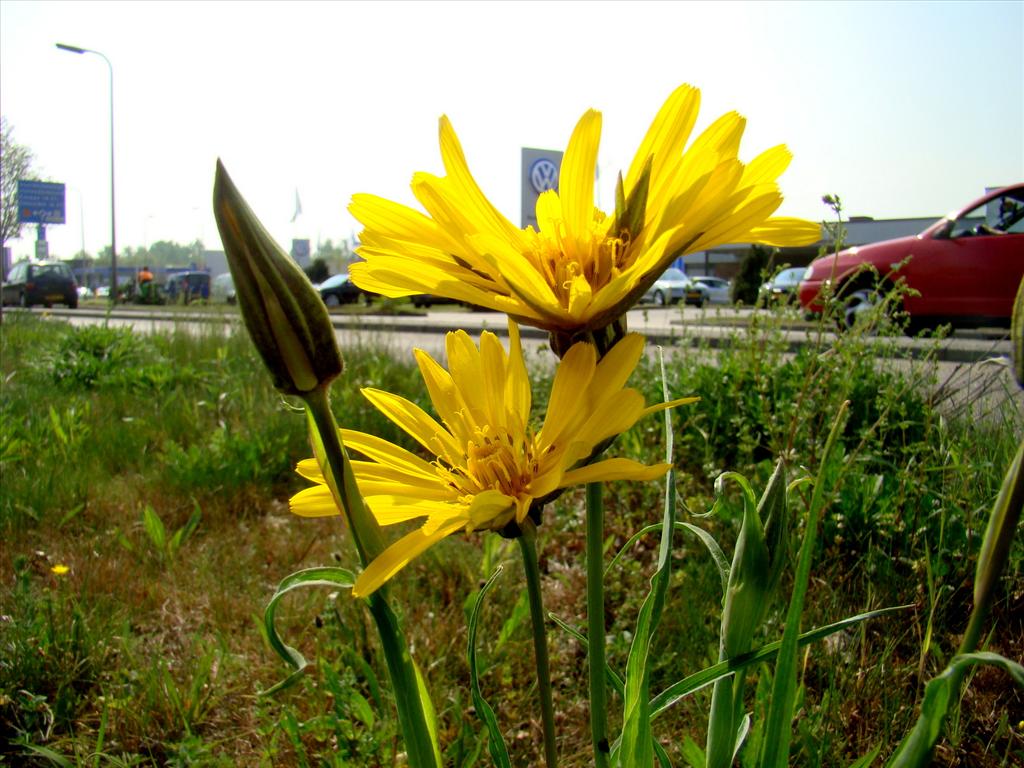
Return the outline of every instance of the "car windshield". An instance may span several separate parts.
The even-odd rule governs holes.
[[[781,271],[774,281],[775,285],[789,285],[799,283],[805,271],[804,267],[786,269],[786,270]]]
[[[33,275],[36,277],[54,277],[71,278],[70,270],[66,264],[38,264],[33,266]]]
[[[686,274],[682,271],[676,268],[669,268],[661,275],[660,280],[669,281],[683,281],[687,280]]]
[[[340,273],[329,278],[320,284],[320,289],[337,287],[348,281],[348,273]]]

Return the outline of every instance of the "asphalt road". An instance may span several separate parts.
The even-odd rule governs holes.
[[[1001,410],[1006,404],[1024,414],[1024,396],[1011,379],[1008,363],[1010,347],[1004,332],[958,332],[933,348],[934,343],[906,338],[896,339],[897,354],[879,359],[879,366],[895,368],[912,378],[934,371],[951,410],[971,410],[977,418]],[[383,345],[398,357],[410,355],[413,348],[423,349],[439,359],[444,359],[444,332],[462,328],[474,336],[484,329],[506,336],[508,320],[500,313],[440,308],[420,315],[331,314],[342,350],[363,344]],[[755,309],[702,309],[677,307],[643,308],[630,311],[627,318],[629,329],[647,335],[652,356],[660,345],[669,357],[676,354],[715,356],[717,348],[727,346],[739,331],[765,319]],[[211,312],[208,307],[195,312],[145,307],[119,307],[108,313],[105,307],[99,306],[68,310],[61,308],[28,310],[48,314],[76,325],[106,323],[147,333],[175,330],[198,334],[229,328],[241,322],[233,307]],[[819,341],[818,334],[795,316],[781,333],[791,352],[808,343],[822,343],[826,348],[834,336],[825,333]],[[521,330],[528,361],[553,362],[553,356],[546,354],[547,334],[524,326]],[[935,353],[931,361],[922,361],[929,348]],[[4,308],[4,314],[26,310]]]

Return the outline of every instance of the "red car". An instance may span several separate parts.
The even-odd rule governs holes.
[[[915,295],[904,296],[904,306],[913,327],[928,327],[947,322],[958,327],[1008,326],[1016,293],[1024,275],[1024,183],[996,190],[936,222],[921,234],[852,248],[814,260],[807,269],[798,290],[800,302],[810,313],[823,311],[822,294],[829,286],[842,303],[844,324],[852,326],[858,315],[871,309],[880,300],[875,286],[884,288],[902,276]]]

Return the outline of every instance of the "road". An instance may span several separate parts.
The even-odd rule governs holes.
[[[1001,409],[1005,400],[1024,414],[1024,395],[1014,384],[1007,365],[1009,342],[994,333],[958,333],[940,344],[935,372],[949,398],[947,405],[952,410],[971,409],[977,418]],[[414,348],[424,349],[439,360],[444,358],[444,332],[462,327],[475,337],[485,328],[505,336],[508,322],[500,313],[437,309],[421,315],[331,315],[342,350],[363,344],[382,345],[396,356],[409,356]],[[752,323],[765,322],[765,317],[750,309],[707,309],[670,307],[635,309],[628,313],[628,329],[647,335],[652,356],[659,345],[667,349],[669,355],[678,354],[715,356],[717,348],[731,343],[731,338]],[[241,320],[236,310],[184,312],[153,308],[119,307],[108,315],[101,306],[93,309],[84,307],[77,310],[34,310],[78,325],[104,323],[147,333],[175,330],[198,334],[236,326]],[[879,358],[879,366],[894,368],[914,377],[922,372],[921,358],[932,342],[898,338],[899,357]],[[546,334],[525,326],[521,331],[528,360],[536,362],[553,361],[553,356],[543,353],[547,346]],[[805,325],[796,320],[780,333],[791,351],[812,341]],[[826,348],[831,335],[826,334],[824,341]]]

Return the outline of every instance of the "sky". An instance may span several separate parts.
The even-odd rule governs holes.
[[[102,57],[58,51],[58,42],[101,51],[113,64],[117,250],[169,240],[221,248],[210,204],[215,163],[219,157],[268,230],[288,249],[292,238],[339,241],[358,233],[359,225],[346,211],[352,193],[369,192],[415,206],[408,182],[415,171],[442,173],[437,140],[439,116],[451,118],[477,182],[499,209],[519,223],[521,146],[563,150],[578,118],[590,107],[604,113],[597,203],[612,207],[615,175],[627,166],[657,109],[677,85],[690,82],[703,92],[697,131],[725,112],[736,110],[748,119],[739,157],[746,160],[781,142],[795,155],[780,184],[786,199],[778,214],[824,219],[823,193],[839,194],[847,214],[884,218],[937,217],[982,195],[986,188],[1024,181],[1024,3],[1020,2],[561,2],[89,2],[4,1],[0,3],[0,112],[13,127],[15,140],[31,149],[41,178],[66,184],[67,224],[47,227],[50,254],[67,259],[83,248],[94,254],[110,243],[110,74]],[[15,259],[34,250],[34,225],[12,245]],[[297,193],[303,212],[293,223]]]

